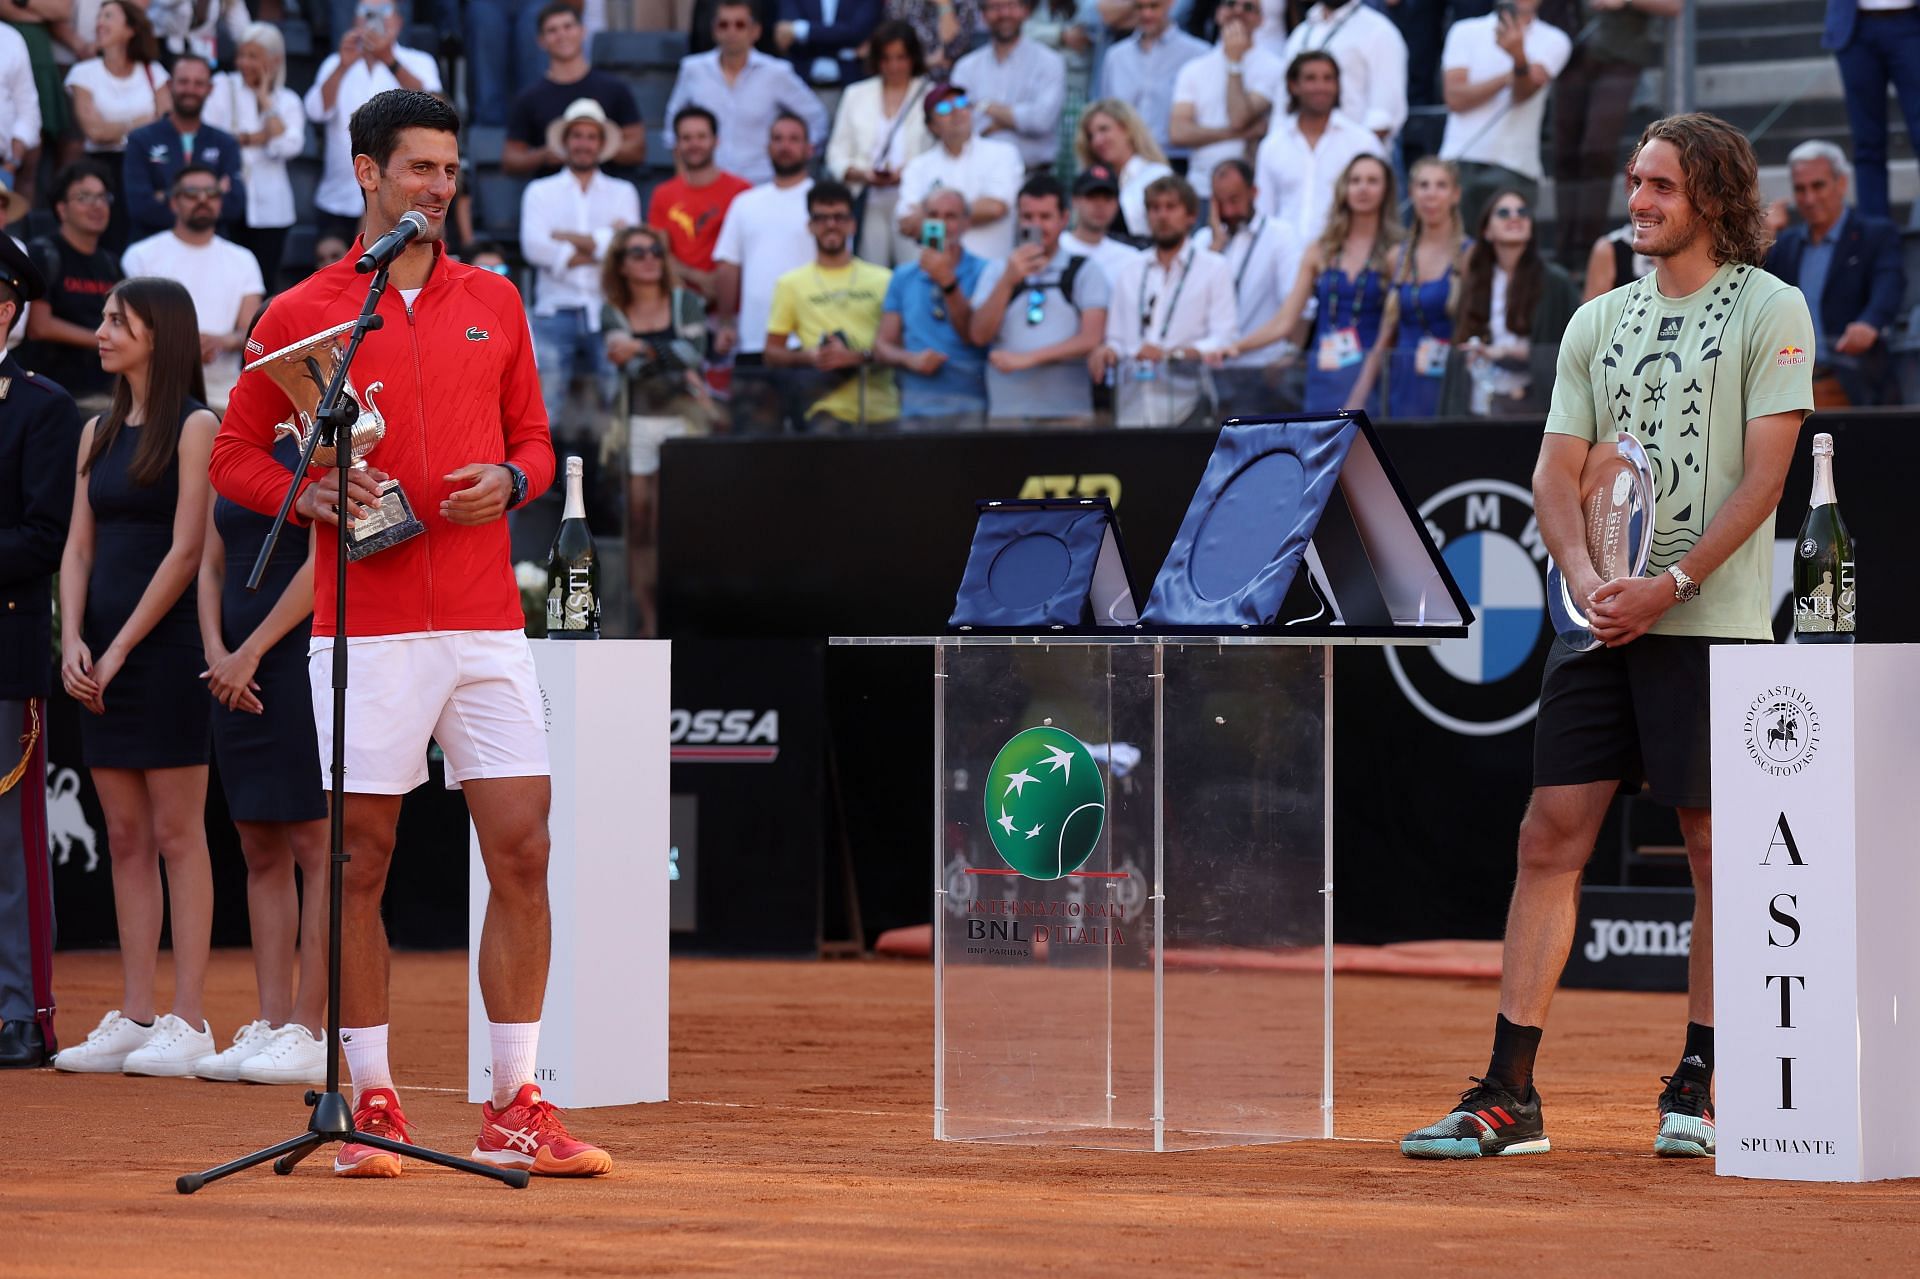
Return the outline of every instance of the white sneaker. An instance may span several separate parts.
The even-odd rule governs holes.
[[[127,1056],[148,1042],[157,1026],[142,1026],[123,1016],[118,1009],[104,1015],[97,1027],[89,1034],[84,1042],[61,1051],[55,1056],[52,1064],[56,1070],[80,1073],[119,1073]]]
[[[257,1019],[236,1031],[231,1046],[225,1050],[204,1055],[191,1064],[190,1073],[201,1080],[234,1081],[240,1078],[239,1071],[241,1064],[264,1048],[276,1032],[266,1019]]]
[[[121,1068],[127,1074],[169,1077],[189,1077],[195,1061],[214,1052],[215,1044],[209,1028],[204,1022],[200,1028],[195,1028],[171,1012],[159,1018],[147,1043],[127,1055]]]
[[[325,1083],[327,1063],[327,1046],[324,1039],[316,1039],[307,1028],[296,1023],[288,1023],[274,1031],[263,1047],[239,1066],[237,1078],[243,1081],[266,1084],[295,1084],[318,1085]]]

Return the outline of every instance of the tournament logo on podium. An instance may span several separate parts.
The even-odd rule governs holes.
[[[1007,865],[1026,878],[1057,881],[1074,873],[1092,857],[1104,825],[1104,783],[1091,751],[1073,735],[1055,727],[1045,726],[1025,729],[1006,742],[992,762],[984,800],[987,828],[994,846]]]

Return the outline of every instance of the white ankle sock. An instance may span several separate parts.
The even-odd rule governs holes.
[[[388,1062],[389,1025],[383,1024],[371,1027],[341,1027],[341,1044],[356,1100],[361,1093],[370,1088],[393,1088],[393,1083]]]
[[[529,1023],[504,1023],[488,1022],[491,1057],[491,1077],[494,1108],[499,1109],[509,1104],[522,1086],[534,1081],[538,1041],[541,1023],[537,1020]]]

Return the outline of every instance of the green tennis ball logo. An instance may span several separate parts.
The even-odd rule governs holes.
[[[984,799],[987,827],[996,850],[1011,868],[1034,880],[1055,880],[1073,873],[1090,859],[1104,825],[1104,783],[1090,750],[1073,735],[1053,727],[1034,727],[1018,733],[1003,746],[993,761]]]

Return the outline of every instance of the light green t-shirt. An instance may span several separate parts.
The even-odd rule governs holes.
[[[1690,296],[1669,299],[1658,292],[1655,272],[1592,300],[1575,312],[1563,340],[1545,431],[1598,441],[1628,430],[1645,445],[1656,477],[1655,529],[1648,573],[1662,572],[1690,551],[1743,477],[1746,423],[1775,413],[1812,410],[1813,324],[1801,291],[1758,268],[1730,262]],[[1696,599],[1673,607],[1652,628],[1652,633],[1770,640],[1773,521],[1767,520],[1705,581]]]
[[[847,267],[823,270],[813,263],[785,273],[776,282],[767,325],[768,333],[797,334],[804,348],[814,349],[828,333],[841,332],[853,349],[867,351],[873,347],[891,274],[889,269],[855,258]],[[859,369],[842,372],[838,387],[811,404],[807,415],[827,414],[849,423],[861,420],[862,404]],[[867,367],[864,412],[867,421],[889,421],[899,416],[898,397],[891,370],[876,365]]]

